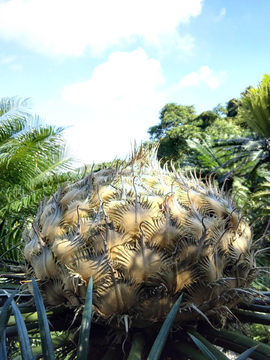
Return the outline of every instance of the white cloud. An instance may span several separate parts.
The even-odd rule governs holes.
[[[82,103],[97,108],[105,105],[111,107],[122,108],[136,103],[136,106],[144,106],[155,101],[157,94],[154,89],[164,81],[161,71],[160,62],[154,59],[149,59],[143,49],[139,48],[132,52],[115,52],[110,55],[108,61],[99,65],[95,68],[91,79],[81,83],[68,86],[64,88],[63,97],[73,103],[78,104]]]
[[[0,63],[4,65],[9,65],[7,64],[13,63],[16,58],[16,55],[11,55],[7,56],[3,55],[0,55]]]
[[[9,55],[7,56],[2,54],[1,56],[0,54],[0,66],[5,67],[7,66],[9,69],[15,72],[18,72],[23,70],[23,66],[19,64],[16,63],[17,57],[16,55]]]
[[[217,22],[221,20],[225,17],[226,13],[226,8],[222,8],[218,16],[215,17],[215,21]]]
[[[197,71],[199,72],[193,72],[185,76],[181,79],[180,80],[176,86],[176,87],[181,88],[201,85],[206,84],[210,89],[214,90],[218,88],[225,80],[226,72],[224,71],[215,73],[211,68],[210,70],[208,66],[203,66]]]
[[[105,0],[101,1],[87,0],[11,0],[7,1],[0,1],[1,20],[0,25],[0,36],[6,40],[14,40],[18,41],[28,48],[50,55],[82,55],[88,46],[93,54],[99,54],[112,45],[121,45],[121,43],[130,42],[142,37],[147,43],[160,45],[164,38],[170,39],[177,38],[176,42],[181,45],[181,38],[177,31],[178,26],[189,21],[190,17],[199,15],[202,7],[202,0],[191,0],[187,1],[171,0],[164,1],[160,0]]]
[[[160,89],[164,82],[160,64],[157,60],[149,58],[142,48],[138,48],[135,52],[115,52],[110,55],[108,61],[96,67],[90,79],[81,83],[66,86],[63,91],[62,96],[69,104],[74,104],[79,110],[79,114],[83,110],[87,116],[87,120],[80,119],[84,124],[80,128],[73,127],[69,133],[69,140],[81,148],[85,147],[85,151],[81,150],[85,155],[85,162],[91,162],[90,153],[96,161],[112,160],[116,155],[123,156],[133,140],[141,141],[143,136],[147,141],[147,130],[157,119],[159,111],[165,103],[165,93]],[[106,158],[104,154],[104,148],[108,149]],[[97,150],[96,143],[101,144]],[[122,149],[126,149],[124,154]]]

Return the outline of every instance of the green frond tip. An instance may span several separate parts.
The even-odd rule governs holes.
[[[169,334],[170,329],[179,310],[179,309],[182,299],[183,294],[180,295],[180,296],[173,306],[170,312],[162,326],[158,335],[148,356],[147,360],[158,360],[162,351],[166,341]]]
[[[78,360],[87,360],[88,351],[89,345],[90,333],[92,314],[92,302],[93,282],[93,278],[91,277],[88,285],[86,298],[81,327],[79,338],[78,346],[77,357]]]
[[[17,291],[15,290],[9,297],[2,308],[2,310],[0,316],[0,344],[2,344],[5,340],[5,332],[6,328],[11,312],[11,307],[10,307],[14,297],[15,296]]]
[[[236,358],[236,360],[246,360],[249,356],[257,347],[258,346],[255,346],[247,350]]]
[[[270,132],[270,78],[269,74],[265,74],[261,82],[257,88],[251,88],[246,91],[241,100],[241,105],[239,108],[239,114],[242,119],[256,132],[262,136],[269,136]]]
[[[18,333],[19,342],[21,351],[22,359],[25,360],[33,360],[34,358],[32,351],[28,334],[27,329],[22,316],[15,302],[13,300],[12,303],[12,307],[14,314],[16,322]]]
[[[207,360],[218,360],[204,344],[194,336],[191,334],[189,334],[191,338],[201,351],[205,356]]]
[[[41,343],[43,352],[44,360],[55,360],[55,358],[53,349],[51,336],[45,309],[40,292],[36,283],[34,279],[32,277],[32,282],[36,307],[36,308],[38,315],[38,321],[40,333]]]
[[[192,339],[195,344],[197,345],[200,350],[206,357],[210,359],[227,360],[227,357],[217,348],[200,334],[194,329],[194,328],[190,327],[187,330],[189,335]],[[209,355],[208,353],[209,351],[211,355]],[[206,351],[207,353],[208,355],[206,355]]]

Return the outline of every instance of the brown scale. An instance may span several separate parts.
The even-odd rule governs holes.
[[[42,247],[40,253],[36,254],[31,257],[31,264],[34,270],[36,277],[36,278],[41,279],[53,277],[56,275],[57,271],[57,265],[54,257],[51,251],[51,250],[46,247]]]
[[[178,293],[185,288],[197,280],[198,276],[197,273],[193,267],[189,265],[187,261],[180,262],[176,260],[173,261],[169,258],[167,258],[159,272],[150,277],[147,282],[147,285],[153,289],[158,288],[165,290],[173,294]]]
[[[93,284],[100,283],[106,280],[104,279],[110,275],[110,270],[107,263],[108,262],[107,258],[103,255],[94,256],[87,251],[82,251],[74,256],[71,264],[69,264],[68,268],[82,279],[83,282],[87,285],[91,277],[93,277]]]
[[[94,234],[90,237],[89,241],[89,245],[91,245],[96,253],[103,253],[105,250],[109,252],[115,247],[118,246],[128,243],[130,240],[130,238],[128,234],[124,234],[114,229],[107,228],[107,231],[105,226],[102,226],[96,230]]]
[[[168,315],[170,311],[176,300],[176,298],[173,298],[169,295],[168,295],[164,297],[156,296],[154,294],[154,296],[147,300],[142,303],[139,308],[139,312],[141,316],[142,319],[145,319],[154,323],[160,321],[164,321],[165,319]]]
[[[97,303],[96,305],[99,311],[103,316],[108,317],[121,313],[127,313],[130,308],[135,306],[139,304],[138,301],[138,294],[139,288],[135,284],[126,281],[118,280],[114,280],[114,282],[105,290],[99,293]]]
[[[146,248],[144,249],[140,246],[135,249],[128,249],[123,247],[114,248],[113,253],[117,268],[119,268],[123,273],[125,277],[130,279],[138,283],[145,281],[148,277],[154,274],[162,269],[164,261],[164,254],[160,250],[159,252],[153,248]]]
[[[106,210],[111,219],[119,226],[119,230],[124,232],[128,232],[131,234],[137,233],[139,225],[144,221],[151,221],[153,216],[155,215],[155,210],[150,207],[142,205],[138,203],[133,204],[126,204],[122,206],[117,207],[113,209],[111,207]]]

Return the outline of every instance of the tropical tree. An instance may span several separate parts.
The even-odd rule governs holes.
[[[1,259],[10,258],[17,261],[20,254],[18,247],[21,241],[21,233],[24,227],[24,224],[31,215],[43,196],[48,195],[58,187],[55,175],[59,174],[59,182],[62,176],[58,173],[64,172],[71,168],[71,158],[68,154],[63,136],[64,128],[45,125],[44,121],[37,116],[32,115],[30,108],[29,100],[23,100],[16,97],[4,98],[0,101],[0,222],[0,253]]]
[[[242,121],[248,124],[250,128],[256,132],[259,135],[263,137],[270,137],[270,74],[265,74],[262,80],[256,88],[250,86],[243,95],[241,99],[241,103],[239,109],[239,116]]]
[[[149,128],[148,132],[150,136],[150,140],[154,142],[159,142],[158,158],[162,158],[163,162],[174,159],[180,161],[184,159],[187,147],[186,139],[190,137],[194,133],[200,131],[195,120],[196,116],[194,106],[185,106],[174,103],[167,104],[161,109],[159,118],[160,120],[159,124]]]
[[[210,136],[212,140],[217,139],[229,139],[241,136],[246,136],[249,131],[235,118],[236,110],[239,105],[235,103],[233,98],[226,107],[219,104],[211,111],[205,111],[200,114],[196,114],[194,106],[186,106],[173,103],[169,103],[164,106],[160,112],[160,120],[159,124],[149,128],[148,132],[150,136],[150,141],[159,143],[158,157],[162,159],[162,163],[169,161],[180,162],[185,165],[191,151],[189,145],[189,141],[195,139],[202,141],[206,136]],[[234,111],[231,109],[234,105]]]

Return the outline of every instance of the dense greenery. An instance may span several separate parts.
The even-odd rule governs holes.
[[[211,111],[206,111],[201,114],[197,115],[193,106],[186,106],[173,103],[167,104],[161,110],[158,124],[149,128],[148,132],[152,143],[159,141],[160,145],[158,155],[163,163],[172,161],[180,164],[181,168],[190,167],[196,167],[205,176],[215,173],[220,187],[226,182],[225,188],[233,194],[238,194],[239,206],[249,203],[251,209],[249,216],[251,223],[264,215],[268,215],[270,211],[269,204],[270,154],[269,134],[270,130],[270,76],[266,74],[257,88],[249,87],[241,94],[241,99],[230,99],[225,107],[219,104]],[[263,235],[266,223],[258,222],[256,228],[256,234],[258,238]]]
[[[49,195],[57,189],[57,183],[66,180],[66,171],[71,169],[72,164],[71,159],[66,150],[66,145],[63,136],[64,128],[46,125],[40,117],[32,115],[30,107],[29,101],[14,97],[0,99],[0,261],[7,259],[17,262],[21,260],[20,244],[25,223],[33,217],[40,202],[44,196]]]

